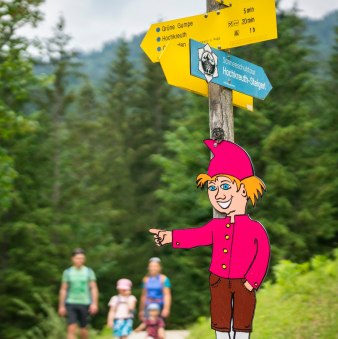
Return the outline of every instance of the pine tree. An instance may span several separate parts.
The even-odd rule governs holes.
[[[183,115],[182,113],[184,102],[182,95],[179,91],[172,88],[167,84],[159,64],[151,63],[148,58],[144,56],[143,62],[144,68],[138,83],[138,89],[135,104],[137,108],[132,116],[131,127],[132,133],[131,142],[131,146],[134,151],[131,166],[133,178],[137,178],[138,182],[135,193],[136,197],[137,217],[140,229],[135,231],[140,235],[140,241],[145,238],[144,231],[144,225],[155,225],[159,220],[158,209],[161,203],[155,194],[160,185],[161,168],[154,162],[153,157],[156,154],[164,154],[165,150],[164,143],[164,136],[166,132],[170,130],[170,121]]]
[[[51,194],[51,203],[53,207],[55,218],[55,223],[59,223],[62,203],[62,197],[63,175],[62,171],[63,131],[67,111],[74,100],[74,91],[69,88],[69,82],[71,78],[78,75],[77,69],[80,64],[75,60],[76,52],[69,50],[68,47],[71,37],[65,33],[65,20],[61,16],[54,30],[54,36],[49,39],[47,47],[48,50],[49,62],[53,69],[53,83],[46,89],[46,97],[48,101],[44,103],[47,113],[50,117],[50,122],[51,140],[53,150],[52,153],[52,162],[53,166]]]
[[[133,209],[133,186],[130,180],[130,149],[128,143],[130,134],[128,122],[132,109],[133,86],[134,80],[133,67],[129,60],[129,49],[126,41],[120,40],[116,57],[112,62],[107,72],[102,91],[102,102],[100,106],[99,127],[97,142],[95,148],[97,155],[97,160],[100,164],[100,167],[95,175],[97,179],[96,183],[100,188],[100,192],[96,198],[104,213],[107,230],[119,239],[118,241],[123,241],[126,235],[125,226],[129,223],[130,213]]]
[[[320,151],[318,156],[314,161],[312,167],[312,190],[309,188],[309,197],[313,198],[308,200],[312,205],[317,217],[324,225],[317,234],[318,238],[317,247],[321,252],[325,252],[333,247],[337,247],[338,241],[338,234],[336,224],[338,216],[338,197],[337,193],[338,187],[338,182],[336,178],[336,173],[338,165],[337,153],[338,149],[337,145],[338,135],[336,126],[338,122],[337,119],[338,114],[337,103],[336,89],[338,85],[338,26],[335,30],[336,36],[336,42],[333,48],[333,52],[329,61],[330,76],[322,85],[320,92],[322,96],[320,115],[320,121],[318,125],[318,147]]]
[[[24,108],[28,101],[31,88],[38,82],[33,73],[33,64],[31,59],[27,56],[28,41],[18,34],[18,29],[24,25],[28,24],[34,26],[38,23],[41,18],[41,14],[38,9],[38,5],[43,1],[39,0],[25,0],[11,4],[7,1],[0,1],[0,7],[1,11],[0,20],[0,127],[0,189],[1,193],[0,204],[0,214],[5,213],[12,204],[15,194],[14,181],[18,174],[15,168],[15,163],[10,151],[11,146],[15,137],[28,134],[35,130],[36,124],[33,120],[26,119],[23,113]]]
[[[257,175],[263,179],[267,186],[267,192],[257,211],[252,211],[257,219],[261,220],[268,229],[273,250],[272,263],[279,258],[289,258],[295,260],[303,260],[309,258],[318,244],[318,236],[321,231],[316,224],[316,218],[307,202],[308,193],[307,189],[311,184],[311,167],[319,152],[316,139],[318,135],[317,130],[319,121],[317,111],[320,107],[319,103],[315,94],[319,89],[314,76],[316,65],[309,60],[311,38],[304,35],[305,24],[297,15],[295,10],[279,12],[278,21],[279,36],[278,40],[245,47],[239,53],[246,59],[264,67],[264,68],[274,88],[264,102],[255,102],[256,108],[253,114],[242,111],[235,114],[235,140],[245,148],[253,158]]]
[[[31,104],[31,96],[34,88],[43,85],[33,73],[33,62],[27,52],[29,41],[19,35],[19,28],[27,24],[35,26],[42,17],[38,7],[42,1],[25,0],[14,2],[0,1],[1,14],[0,19],[0,82],[0,152],[1,172],[0,189],[1,193],[0,204],[0,273],[1,277],[0,292],[1,303],[0,318],[0,338],[18,338],[29,328],[35,324],[37,320],[32,314],[28,315],[24,308],[18,309],[18,305],[30,306],[33,310],[38,310],[38,305],[34,302],[33,294],[48,292],[53,280],[54,266],[40,260],[42,254],[47,257],[55,254],[54,250],[48,241],[48,234],[32,220],[28,220],[24,214],[30,207],[35,205],[35,195],[30,195],[31,191],[22,189],[31,187],[31,177],[24,172],[25,165],[23,161],[34,161],[30,158],[31,150],[28,141],[33,139],[39,129],[36,113]],[[24,153],[26,157],[20,157]]]
[[[101,126],[99,122],[99,104],[94,90],[89,80],[87,78],[84,83],[74,98],[74,101],[66,116],[65,121],[67,132],[64,142],[64,147],[65,151],[63,155],[65,165],[64,170],[64,184],[65,188],[63,191],[63,209],[66,213],[62,220],[67,224],[72,225],[73,235],[76,242],[81,241],[83,248],[90,243],[84,238],[90,238],[90,222],[97,221],[96,211],[97,207],[95,200],[97,192],[100,188],[96,188],[96,167],[99,166],[96,146],[101,142],[98,136]],[[87,237],[83,236],[88,233]]]

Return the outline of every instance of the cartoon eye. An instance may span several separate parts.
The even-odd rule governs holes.
[[[207,188],[211,191],[216,191],[217,187],[216,189],[216,186],[212,185]]]
[[[228,184],[223,184],[220,186],[223,190],[227,190],[231,188],[232,187]]]

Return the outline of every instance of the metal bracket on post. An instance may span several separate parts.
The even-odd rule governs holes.
[[[225,134],[223,129],[221,128],[214,128],[212,131],[212,139],[216,141],[215,142],[214,147],[217,147],[218,144],[225,139]]]
[[[227,8],[232,7],[232,3],[230,3],[227,1],[229,3],[225,3],[224,0],[220,0],[222,1],[218,1],[224,6],[226,7],[224,8]]]

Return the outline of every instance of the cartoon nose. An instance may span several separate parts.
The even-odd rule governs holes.
[[[221,191],[223,190],[218,189],[215,197],[217,198],[215,199],[220,198],[225,198],[225,193]]]

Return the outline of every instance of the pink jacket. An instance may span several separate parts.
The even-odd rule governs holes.
[[[230,218],[215,218],[202,227],[176,230],[173,230],[172,246],[175,248],[181,248],[186,249],[201,246],[208,246],[213,245],[211,264],[209,271],[222,278],[245,278],[256,290],[260,286],[266,274],[268,267],[270,255],[270,248],[268,236],[264,227],[258,222],[253,220],[247,215],[236,215],[234,224],[230,224]]]

